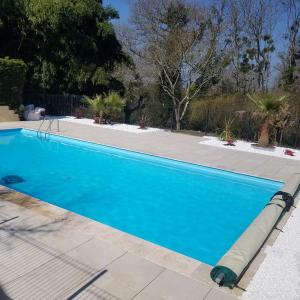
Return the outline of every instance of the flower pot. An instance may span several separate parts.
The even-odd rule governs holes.
[[[227,146],[235,146],[234,141],[235,140],[228,139],[227,141],[226,139],[226,144],[223,145]]]
[[[81,119],[83,116],[83,112],[82,108],[79,107],[75,109],[75,114],[74,114],[76,119]]]
[[[100,117],[99,116],[95,116],[94,119],[94,123],[99,124],[100,124]]]

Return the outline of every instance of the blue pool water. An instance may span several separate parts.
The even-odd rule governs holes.
[[[233,173],[114,148],[51,135],[48,141],[39,139],[33,130],[0,130],[0,178],[9,175],[17,175],[24,178],[25,182],[9,185],[10,187],[45,201],[106,224],[209,264],[214,265],[237,239],[263,208],[273,193],[281,187],[282,183]]]

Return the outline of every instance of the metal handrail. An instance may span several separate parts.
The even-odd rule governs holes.
[[[42,129],[42,127],[44,123],[48,118],[49,120],[49,117],[45,115],[44,117],[43,115],[42,123],[41,121],[39,128],[38,126],[37,135],[39,137],[41,137]]]
[[[42,137],[42,133],[44,133],[44,139],[46,139],[52,129],[52,125],[55,120],[57,121],[57,132],[61,131],[60,130],[59,121],[60,120],[56,118],[52,118],[48,116],[44,116],[42,121],[37,131],[37,136],[41,138]],[[45,131],[42,131],[42,127],[46,120],[50,121],[49,122],[48,126]]]
[[[57,132],[59,132],[59,119],[55,118],[57,119],[53,118],[50,118],[49,120],[49,124],[45,132],[45,136],[44,136],[46,140],[47,135],[48,137],[49,135],[49,134],[52,130],[52,125],[55,120],[57,121]]]

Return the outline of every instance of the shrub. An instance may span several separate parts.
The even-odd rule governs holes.
[[[97,94],[95,98],[91,98],[86,96],[84,98],[84,103],[86,103],[90,109],[91,113],[97,118],[97,122],[95,118],[95,123],[101,123],[103,117],[106,124],[107,122],[111,123],[113,119],[116,120],[120,115],[122,111],[124,106],[124,102],[122,98],[120,97],[118,93],[114,92],[110,92],[109,94],[104,96],[98,95]]]
[[[232,142],[235,140],[234,133],[233,135],[232,128],[234,123],[234,119],[228,119],[226,118],[224,122],[224,127],[222,131],[220,132],[219,137],[219,138],[221,141]]]
[[[256,110],[252,102],[245,95],[233,94],[235,95],[226,94],[224,95],[207,97],[196,100],[191,104],[187,121],[188,125],[188,129],[199,130],[209,134],[215,134],[221,131],[224,127],[224,120],[234,118],[232,126],[232,132],[236,138],[251,141],[257,141],[260,126],[263,118]],[[300,147],[300,92],[295,90],[292,94],[288,94],[285,105],[279,115],[276,115],[275,124],[275,128],[270,135],[272,142],[276,143],[276,139],[278,144],[291,147]],[[274,92],[279,98],[280,91]]]
[[[0,102],[4,103],[15,109],[22,103],[22,96],[23,88],[25,80],[27,68],[26,64],[21,60],[18,59],[0,58]]]
[[[208,97],[197,100],[191,104],[190,108],[188,121],[190,125],[189,129],[198,130],[208,133],[216,133],[221,131],[224,127],[224,119],[234,119],[231,129],[235,137],[247,140],[255,140],[259,126],[259,116],[255,116],[253,107],[249,100],[243,95],[235,94],[233,95],[225,95],[213,97]]]

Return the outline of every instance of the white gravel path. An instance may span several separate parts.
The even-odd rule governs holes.
[[[266,257],[247,288],[247,292],[243,294],[242,300],[300,300],[300,202],[297,207],[293,212],[283,229],[283,233],[280,233],[274,244],[266,249],[267,256]]]
[[[261,154],[265,155],[278,157],[291,159],[294,160],[300,160],[300,150],[290,148],[280,147],[269,148],[265,149],[253,146],[253,143],[240,140],[235,141],[235,146],[225,146],[226,142],[222,141],[220,141],[217,137],[207,136],[206,136],[204,140],[200,141],[199,144],[207,145],[212,146],[229,149],[232,150],[242,151]],[[284,153],[286,149],[290,149],[294,152],[295,156],[291,156],[284,154]]]
[[[69,122],[93,126],[101,128],[105,128],[115,130],[123,131],[140,134],[141,133],[145,133],[161,131],[163,130],[158,128],[147,127],[147,129],[140,129],[138,125],[120,124],[112,124],[114,125],[106,124],[95,124],[93,119],[84,118],[78,119],[74,117],[68,116],[64,116],[66,117],[59,117],[60,121]]]

